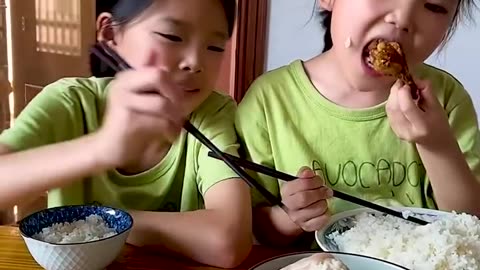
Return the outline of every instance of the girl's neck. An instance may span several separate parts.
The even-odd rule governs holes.
[[[362,85],[348,77],[349,73],[344,71],[344,69],[339,65],[331,51],[329,51],[313,58],[309,60],[305,63],[305,70],[311,81],[319,93],[332,102],[340,106],[354,109],[369,108],[384,102],[388,99],[389,93],[389,89],[388,84],[376,85]]]
[[[165,143],[160,145],[161,144],[155,145],[153,144],[149,146],[141,159],[133,161],[129,164],[117,169],[118,172],[124,175],[135,175],[150,170],[158,164],[165,158],[169,151],[172,145],[169,143]]]

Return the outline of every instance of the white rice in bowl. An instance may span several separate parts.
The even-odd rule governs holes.
[[[117,234],[113,228],[108,227],[102,217],[94,214],[89,216],[84,220],[80,220],[69,223],[68,222],[62,223],[56,223],[49,227],[43,228],[41,232],[33,235],[33,238],[42,241],[54,244],[61,244],[82,243],[94,241],[113,236]]]
[[[422,226],[388,215],[374,215],[370,213],[363,213],[356,216],[357,222],[355,226],[342,234],[336,232],[329,235],[337,244],[340,251],[361,254],[378,258],[393,262],[413,270],[476,270],[480,269],[480,222],[477,217],[465,214],[448,214],[440,217],[428,225]],[[429,219],[422,216],[425,220]]]

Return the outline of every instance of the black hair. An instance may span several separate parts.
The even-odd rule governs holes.
[[[456,10],[455,13],[452,24],[448,31],[444,41],[448,41],[452,36],[455,31],[463,18],[465,18],[470,21],[474,21],[474,17],[473,14],[475,9],[478,8],[476,1],[477,0],[459,0],[459,2]]]
[[[477,0],[459,0],[459,1],[453,20],[452,24],[448,31],[443,43],[442,46],[451,38],[454,32],[458,26],[463,16],[469,19],[473,19],[472,10],[477,7],[475,1]],[[323,52],[330,50],[333,46],[333,42],[331,34],[332,11],[322,10],[318,13],[321,18],[322,26],[325,30],[324,37],[324,47],[322,51]]]
[[[131,22],[143,13],[147,9],[154,4],[155,0],[96,0],[96,19],[102,13],[107,12],[112,14],[113,23],[118,26],[122,26]],[[93,76],[98,77],[113,77],[116,72],[105,64],[93,54],[90,54],[90,69]],[[224,9],[227,20],[229,37],[231,37],[233,33],[235,24],[237,8],[236,4],[236,0],[220,0]]]
[[[324,47],[322,51],[322,53],[327,51],[331,49],[333,46],[333,41],[331,35],[331,29],[332,13],[331,11],[323,10],[324,11],[320,11],[320,14],[322,22],[322,26],[325,30],[324,37],[323,42],[324,40]]]

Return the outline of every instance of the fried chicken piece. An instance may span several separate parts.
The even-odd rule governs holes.
[[[368,45],[369,56],[368,61],[374,70],[386,76],[392,76],[401,80],[404,84],[409,85],[411,89],[412,97],[416,100],[419,96],[419,91],[409,71],[403,51],[400,44],[397,42],[381,40],[376,40]]]

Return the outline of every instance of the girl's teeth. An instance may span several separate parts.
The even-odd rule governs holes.
[[[373,62],[370,56],[366,57],[365,58],[365,62],[367,65],[368,66],[371,68],[373,68]]]

